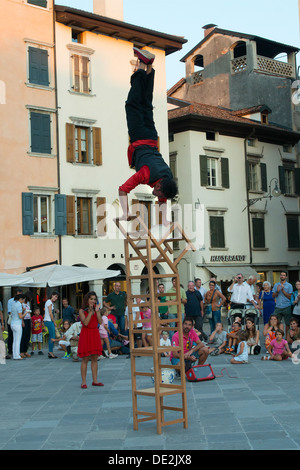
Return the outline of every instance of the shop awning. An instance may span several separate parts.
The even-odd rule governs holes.
[[[252,275],[256,276],[256,277],[259,282],[260,277],[258,273],[252,268],[250,266],[244,265],[239,265],[241,266],[236,266],[232,267],[226,266],[219,267],[211,266],[201,266],[206,268],[216,277],[217,281],[231,281],[239,272],[243,275],[245,279]]]

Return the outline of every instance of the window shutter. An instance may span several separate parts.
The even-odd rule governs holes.
[[[82,70],[82,89],[83,93],[89,93],[89,58],[87,57],[82,56],[81,58]]]
[[[103,236],[107,233],[106,218],[107,214],[106,209],[106,198],[104,197],[97,197],[97,235],[102,236]]]
[[[33,193],[22,193],[22,221],[23,235],[33,235],[34,231],[34,225],[33,204]]]
[[[51,144],[50,121],[50,115],[41,113],[31,112],[30,116],[31,120],[31,152],[38,153],[51,154]]]
[[[67,223],[67,235],[75,235],[75,196],[66,196],[66,203]]]
[[[37,84],[45,86],[49,86],[48,65],[48,52],[47,50],[31,47],[29,47],[29,83]]]
[[[74,124],[66,123],[66,158],[67,162],[74,162],[75,160],[75,128]]]
[[[214,248],[224,248],[225,246],[224,225],[224,218],[219,216],[210,216],[210,227],[211,243],[211,247]]]
[[[55,194],[55,234],[58,235],[66,235],[67,233],[67,214],[66,199],[66,195],[62,194]]]
[[[46,50],[40,49],[40,78],[39,76],[40,82],[38,83],[44,86],[49,86],[49,81],[48,62],[48,51]]]
[[[102,143],[101,128],[95,127],[93,127],[93,161],[95,165],[102,165]]]
[[[248,191],[250,188],[250,167],[249,169],[250,164],[248,160],[246,162],[246,186]]]
[[[221,158],[221,167],[222,183],[222,187],[228,189],[230,188],[229,179],[229,159],[227,158]]]
[[[282,195],[286,193],[285,180],[284,168],[283,166],[279,166],[279,184]]]
[[[300,168],[295,168],[294,171],[294,179],[295,195],[296,193],[299,197],[300,195]]]
[[[28,3],[42,7],[46,8],[47,6],[47,0],[28,0]]]
[[[264,163],[260,163],[261,177],[261,190],[265,192],[269,191],[268,190],[267,181],[267,173],[266,164]]]
[[[287,219],[287,228],[288,244],[288,248],[300,248],[299,229],[299,217],[297,216],[288,216]]]
[[[79,92],[80,92],[80,57],[77,55],[73,55],[73,68],[74,80],[73,87],[74,91]]]
[[[252,218],[253,239],[253,247],[256,248],[263,248],[265,247],[265,243],[264,222],[264,218]]]
[[[207,167],[207,157],[202,155],[200,155],[200,176],[201,186],[207,186],[208,182]]]

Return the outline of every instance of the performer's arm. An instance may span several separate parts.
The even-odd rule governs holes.
[[[150,176],[150,171],[147,166],[143,166],[140,170],[130,177],[124,184],[119,187],[119,198],[123,214],[120,219],[126,220],[129,216],[128,194],[136,187],[140,184],[148,184]]]

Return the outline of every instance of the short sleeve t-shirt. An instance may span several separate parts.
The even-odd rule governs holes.
[[[125,311],[126,292],[122,291],[120,291],[117,295],[115,292],[111,292],[105,299],[106,303],[110,303],[112,307],[113,306],[117,306],[115,310],[113,310],[113,314],[117,317],[123,316]]]
[[[108,317],[104,315],[102,317],[102,323],[99,327],[100,335],[103,339],[104,338],[108,337],[108,333],[105,327],[105,325],[108,325]]]
[[[224,341],[226,341],[227,337],[227,335],[226,331],[222,331],[221,333],[216,333],[213,339],[213,344],[218,347],[221,346]]]
[[[42,333],[42,326],[43,318],[41,315],[35,316],[37,315],[33,315],[31,319],[31,330],[32,334],[38,334]]]
[[[285,350],[285,346],[288,344],[286,340],[284,339],[279,343],[278,343],[275,338],[274,340],[272,340],[270,344],[273,347],[272,352],[274,355],[277,354],[281,355],[284,351]]]
[[[276,307],[279,308],[286,308],[290,306],[291,304],[291,300],[286,297],[282,292],[282,290],[280,290],[276,298]],[[291,284],[285,281],[284,285],[284,289],[286,293],[291,294],[293,293],[293,288]],[[277,293],[277,290],[278,286],[282,286],[281,285],[280,281],[274,285],[272,293]]]
[[[199,340],[199,338],[194,329],[191,329],[187,337],[183,334],[183,346],[184,354],[188,352],[193,346],[193,343],[197,343]],[[172,340],[172,346],[179,346],[179,332],[177,332],[173,335]],[[171,351],[170,359],[172,359],[173,355]]]
[[[48,322],[52,321],[50,317],[49,310],[49,308],[47,307],[51,306],[52,313],[54,316],[54,306],[51,300],[49,299],[48,299],[45,304],[45,312],[44,321],[50,321]]]

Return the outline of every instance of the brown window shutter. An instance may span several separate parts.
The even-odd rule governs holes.
[[[93,127],[93,156],[94,164],[97,165],[102,165],[102,145],[101,128],[95,127]]]
[[[106,198],[104,197],[97,197],[97,234],[98,236],[102,236],[106,234],[107,230],[106,219],[107,212],[106,211]]]
[[[67,235],[75,235],[75,196],[68,196],[66,197],[67,215]]]
[[[79,92],[80,92],[80,57],[77,55],[73,55],[73,67],[74,79],[73,87],[74,91]]]
[[[83,93],[88,93],[90,92],[89,85],[89,58],[87,57],[81,57],[82,69],[82,89]]]
[[[67,162],[74,162],[75,160],[75,128],[74,124],[66,123],[66,156]]]

